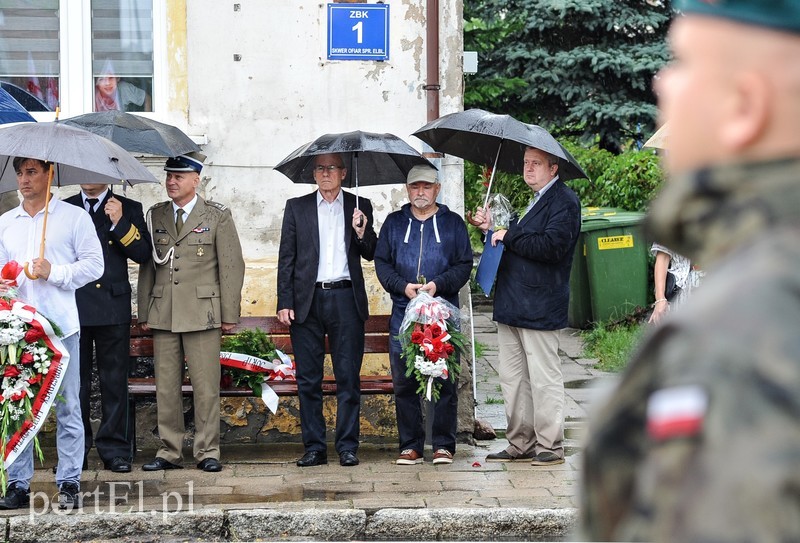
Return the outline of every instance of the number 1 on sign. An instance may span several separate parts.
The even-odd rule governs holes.
[[[357,32],[357,44],[361,44],[363,40],[363,21],[360,21],[354,25],[351,29]]]

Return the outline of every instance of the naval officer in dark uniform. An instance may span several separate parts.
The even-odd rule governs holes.
[[[128,274],[128,259],[140,264],[149,262],[151,248],[149,235],[144,221],[142,205],[138,202],[112,193],[108,185],[96,184],[81,185],[81,192],[65,200],[69,203],[87,210],[93,220],[103,251],[105,270],[102,277],[78,289],[76,295],[80,324],[80,399],[85,437],[85,458],[94,443],[106,469],[120,473],[131,472],[131,432],[129,426],[127,387],[131,314],[131,287]],[[97,434],[93,436],[90,420],[90,399],[93,363],[95,359],[99,378],[102,416]]]

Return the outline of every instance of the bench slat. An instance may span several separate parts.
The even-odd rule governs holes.
[[[360,387],[362,394],[391,394],[393,390],[391,376],[382,376],[361,376],[361,382]],[[129,394],[133,397],[155,397],[156,387],[154,378],[129,378],[128,382]],[[270,386],[278,396],[297,396],[297,385],[295,380],[269,381]],[[245,387],[232,387],[220,390],[220,396],[237,397],[253,397],[253,391]],[[332,377],[325,377],[322,385],[323,395],[336,395],[336,383]],[[182,394],[190,397],[193,393],[192,384],[187,382],[182,385]]]

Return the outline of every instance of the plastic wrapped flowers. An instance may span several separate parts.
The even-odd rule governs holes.
[[[449,379],[455,383],[461,370],[459,355],[464,352],[466,340],[459,328],[460,318],[459,310],[450,303],[439,297],[434,298],[423,291],[409,302],[399,330],[399,338],[407,369],[406,377],[414,376],[418,383],[418,393],[425,395],[426,399],[434,401],[438,400],[441,386],[439,379]]]

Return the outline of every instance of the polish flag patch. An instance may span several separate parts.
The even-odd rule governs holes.
[[[690,385],[663,389],[652,394],[648,400],[647,413],[647,430],[650,437],[657,441],[661,441],[674,438],[696,436],[702,428],[708,406],[708,394],[701,386]]]

